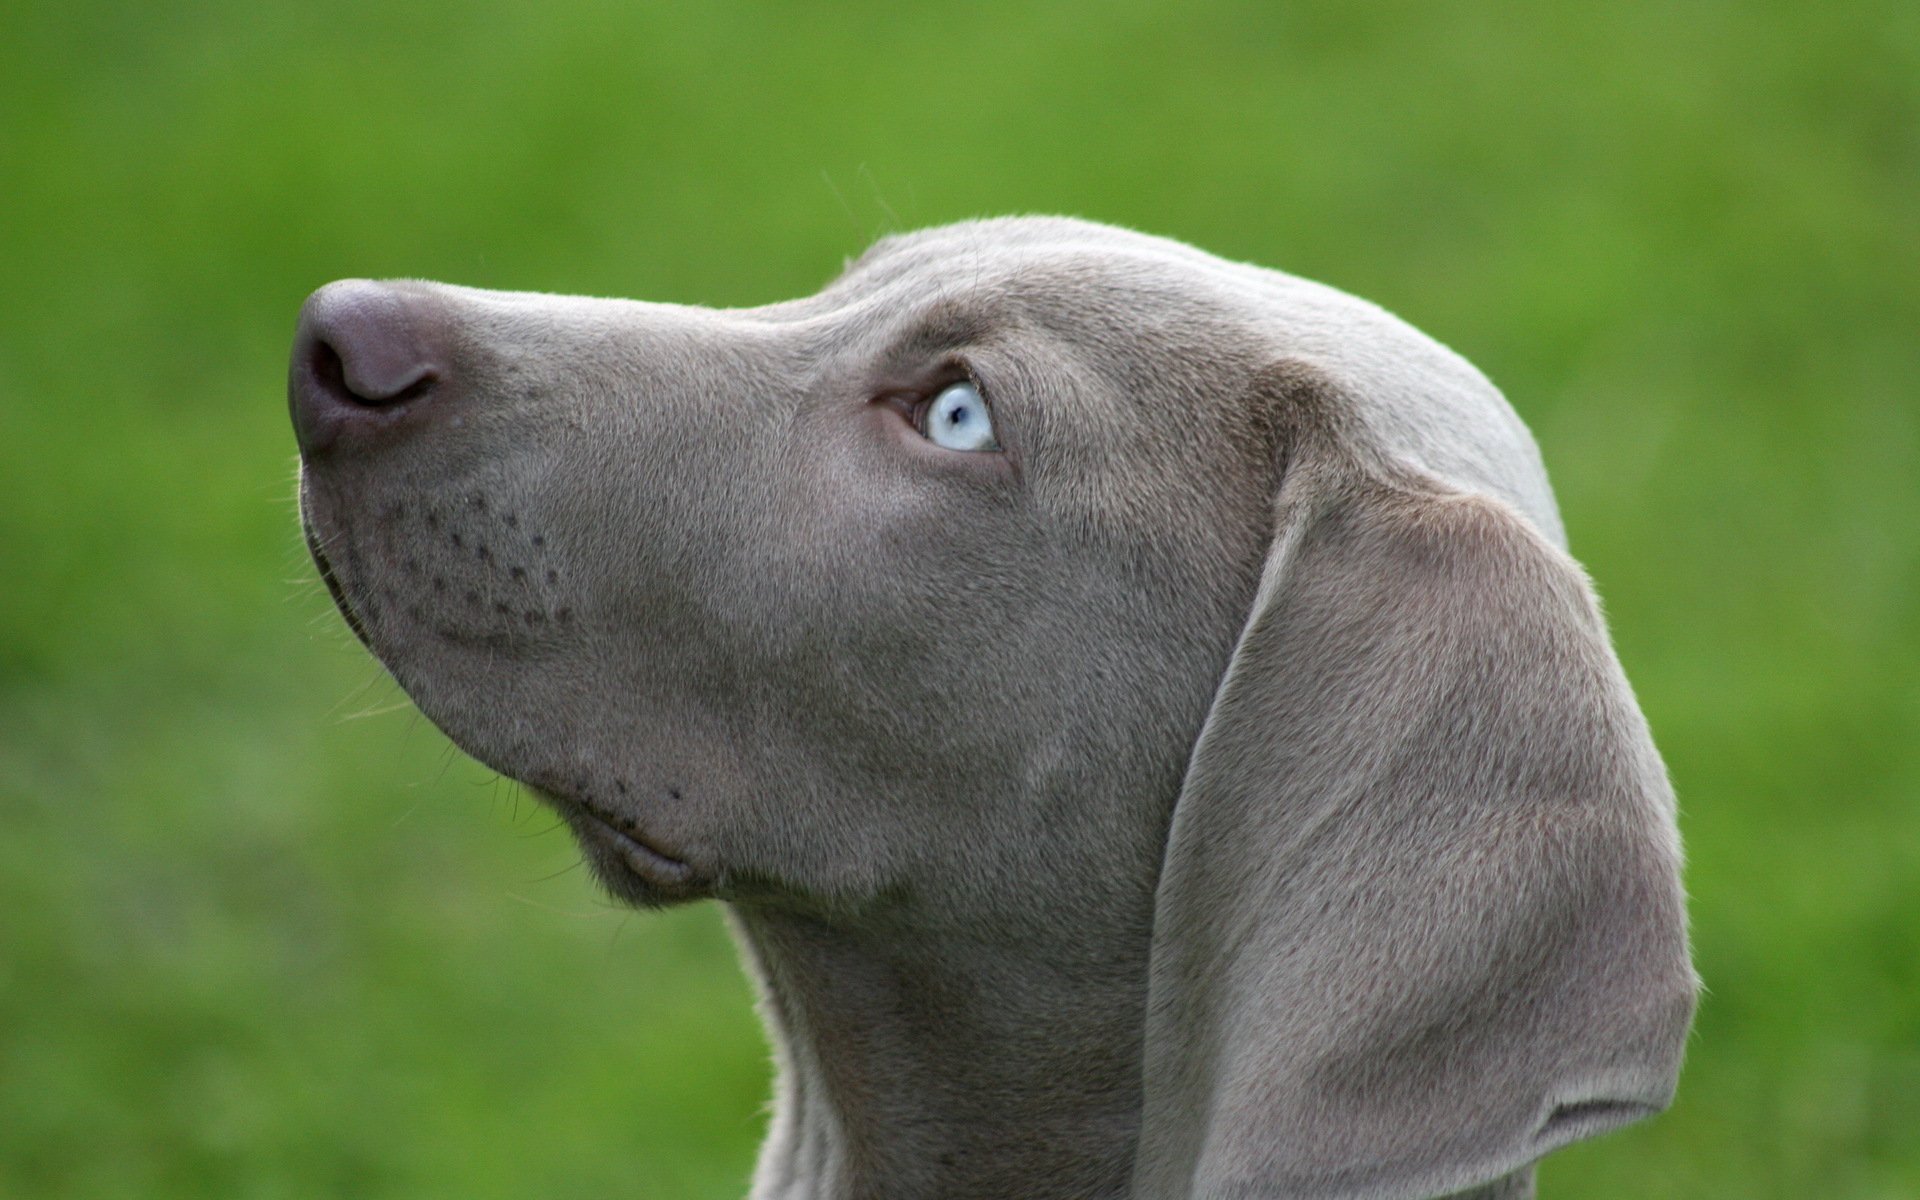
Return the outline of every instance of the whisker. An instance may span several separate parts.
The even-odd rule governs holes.
[[[347,714],[339,718],[342,722],[361,720],[397,712],[412,706],[411,700],[403,698],[397,701]]]
[[[509,898],[536,909],[567,918],[600,920],[606,917],[607,913],[601,909],[589,911],[576,911],[560,908],[508,890],[505,895]],[[567,870],[577,869],[585,864],[583,859]]]

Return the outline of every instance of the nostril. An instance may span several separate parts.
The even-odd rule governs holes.
[[[289,397],[292,419],[304,454],[324,454],[344,438],[389,438],[432,418],[434,408],[445,408],[456,377],[452,369],[451,317],[432,291],[360,280],[332,283],[313,294],[303,306],[290,362]]]
[[[381,403],[392,404],[402,404],[427,394],[437,382],[438,377],[432,370],[425,370],[416,381],[408,385]]]
[[[344,398],[353,396],[344,379],[344,367],[338,352],[324,340],[315,340],[308,357],[308,366],[312,379],[325,391]]]
[[[378,353],[368,354],[365,349],[349,362],[324,335],[315,340],[309,357],[309,368],[315,381],[322,389],[347,403],[368,407],[396,406],[428,394],[438,378],[438,373],[432,366],[418,362],[408,363],[382,362]]]

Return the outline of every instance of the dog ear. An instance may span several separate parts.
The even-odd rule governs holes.
[[[1582,571],[1506,504],[1361,454],[1335,427],[1342,405],[1327,386],[1295,377],[1280,423],[1288,457],[1276,503],[1276,530],[1253,606],[1195,748],[1174,816],[1157,898],[1144,1064],[1145,1105],[1133,1196],[1400,1199],[1451,1193],[1521,1171],[1545,1152],[1662,1109],[1671,1097],[1696,986],[1687,951],[1673,796]]]

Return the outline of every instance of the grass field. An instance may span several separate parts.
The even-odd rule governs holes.
[[[845,5],[204,1],[187,6],[29,0],[0,14],[0,1197],[738,1197],[761,1126],[766,1053],[716,910],[635,917],[600,901],[554,821],[446,746],[350,640],[312,579],[294,527],[283,363],[299,300],[331,277],[413,275],[490,286],[743,305],[811,292],[876,233],[990,212],[1061,211],[1131,225],[1334,283],[1389,306],[1479,363],[1533,426],[1683,800],[1698,961],[1708,985],[1677,1107],[1659,1120],[1555,1156],[1543,1172],[1543,1196],[1909,1200],[1920,1193],[1920,89],[1920,5],[1880,2],[1539,6],[1375,4]]]

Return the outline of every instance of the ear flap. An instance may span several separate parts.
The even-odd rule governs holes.
[[[1545,1152],[1657,1111],[1669,1102],[1693,1005],[1673,802],[1664,772],[1580,569],[1506,505],[1360,456],[1310,400],[1297,405],[1277,528],[1253,609],[1200,736],[1175,813],[1157,901],[1145,1053],[1145,1110],[1132,1194],[1139,1200],[1238,1197],[1410,1200],[1461,1191],[1513,1175],[1499,1195],[1530,1194],[1525,1168]]]

